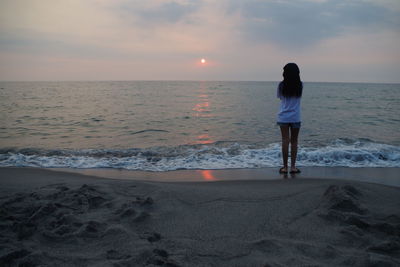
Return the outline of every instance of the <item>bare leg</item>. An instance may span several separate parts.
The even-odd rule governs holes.
[[[282,138],[282,151],[283,167],[284,169],[282,170],[288,172],[288,157],[289,151],[288,153],[289,147],[289,140],[290,142],[289,135],[289,126],[280,126]]]
[[[301,128],[292,128],[291,126],[290,130],[290,134],[291,152],[291,171],[295,171],[297,170],[296,165],[297,154],[298,146],[298,137],[300,129]]]

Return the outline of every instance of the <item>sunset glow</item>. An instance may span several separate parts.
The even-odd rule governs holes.
[[[200,171],[201,173],[201,174],[205,180],[210,181],[216,180],[215,176],[214,176],[212,171],[210,170],[204,170]]]
[[[286,62],[297,62],[302,68],[307,80],[347,82],[376,82],[399,83],[400,55],[398,51],[399,35],[400,1],[396,0],[367,1],[355,0],[342,1],[326,0],[313,0],[295,1],[237,1],[233,0],[213,1],[170,0],[126,1],[94,0],[78,1],[27,0],[23,1],[3,0],[0,4],[0,63],[0,81],[16,81],[103,80],[219,80],[275,81],[281,78],[280,66]],[[300,24],[301,34],[293,24],[293,19]]]

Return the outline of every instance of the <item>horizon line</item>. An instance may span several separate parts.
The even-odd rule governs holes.
[[[189,79],[191,80],[177,79],[156,79],[152,80],[148,79],[134,79],[130,80],[126,79],[117,80],[119,79],[114,80],[110,79],[111,80],[93,80],[90,79],[86,80],[0,80],[0,82],[274,82],[278,83],[282,80],[200,80],[202,79],[195,80]],[[355,81],[304,81],[301,82],[308,83],[344,83],[367,84],[400,84],[400,82],[377,82]]]

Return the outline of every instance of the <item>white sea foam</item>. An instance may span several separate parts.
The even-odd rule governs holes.
[[[191,145],[175,147],[157,147],[145,149],[111,150],[51,150],[29,149],[16,149],[0,150],[0,166],[5,167],[15,166],[20,167],[71,168],[113,168],[133,170],[158,171],[167,171],[181,169],[215,169],[276,167],[281,165],[281,151],[280,144],[276,143],[260,147],[235,143],[226,145],[215,144],[211,145]],[[400,167],[400,147],[396,146],[376,143],[368,141],[361,141],[337,140],[329,145],[321,147],[300,147],[298,154],[298,166],[318,166],[373,167]]]

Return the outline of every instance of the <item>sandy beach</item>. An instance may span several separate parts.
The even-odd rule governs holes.
[[[208,182],[175,182],[141,181],[122,179],[107,179],[74,173],[25,168],[0,168],[0,266],[215,266],[400,266],[400,187],[342,179],[324,179],[308,178],[304,175],[297,179],[249,179],[237,177],[231,180]],[[244,176],[246,172],[233,170],[230,175]]]
[[[100,0],[76,1],[2,0],[0,7],[0,267],[134,267],[149,266],[190,267],[284,267],[299,266],[400,267],[400,52],[400,0],[298,1],[267,0],[239,1],[235,0],[213,1],[174,0],[120,1]]]

